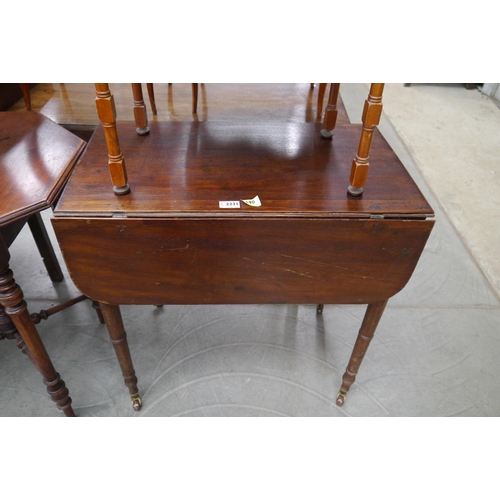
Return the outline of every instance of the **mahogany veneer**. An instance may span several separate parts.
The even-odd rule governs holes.
[[[434,223],[432,209],[380,133],[374,133],[370,156],[371,169],[368,187],[360,198],[345,193],[354,153],[359,143],[361,125],[337,125],[332,141],[321,138],[319,124],[276,123],[150,122],[150,135],[138,137],[134,122],[116,123],[131,190],[128,194],[117,196],[110,190],[106,143],[99,127],[73,174],[55,210],[53,225],[71,276],[79,290],[100,303],[136,410],[142,406],[118,304],[346,303],[369,303],[368,309],[339,393],[338,404],[342,404],[389,298],[403,288],[413,272]],[[241,209],[219,209],[219,201],[240,201]],[[250,207],[241,202],[259,195],[262,207]]]

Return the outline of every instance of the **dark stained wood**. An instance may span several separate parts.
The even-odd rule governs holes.
[[[192,113],[195,114],[197,113],[198,95],[199,84],[197,83],[192,83]]]
[[[420,220],[410,221],[402,220],[314,219],[281,218],[125,219],[75,219],[57,218],[53,220],[54,228],[72,279],[81,292],[95,300],[115,304],[241,304],[278,303],[301,304],[333,304],[368,303],[388,298],[401,290],[410,278],[433,225],[433,221]]]
[[[147,83],[147,90],[153,115],[157,115],[157,109],[155,100],[154,87],[153,83]]]
[[[25,223],[29,224],[53,282],[64,278],[38,211],[49,208],[59,195],[73,167],[84,148],[85,142],[42,115],[32,112],[19,113],[3,111],[0,115],[0,243],[0,337],[18,339],[18,346],[30,359],[41,374],[50,396],[60,410],[68,416],[74,416],[68,391],[52,363],[28,311],[21,289],[14,279],[14,275],[9,266],[10,254],[8,249]]]
[[[135,411],[139,411],[142,405],[137,384],[137,378],[134,370],[123,323],[120,311],[118,306],[101,303],[100,307],[110,335],[111,341],[118,359],[124,379],[125,384],[129,389],[132,405]]]
[[[0,227],[6,224],[51,207],[60,193],[79,155],[86,144],[70,132],[64,129],[39,113],[31,112],[18,113],[14,112],[0,112],[0,185],[1,189],[0,206]]]
[[[36,213],[31,216],[28,220],[29,227],[33,235],[34,239],[50,278],[54,282],[62,282],[64,278],[61,268],[58,261],[53,247],[40,214]]]
[[[123,304],[209,304],[266,303],[319,304],[342,303],[369,304],[339,395],[338,404],[343,404],[388,299],[402,289],[410,279],[433,226],[432,209],[380,133],[372,127],[377,109],[368,105],[363,126],[339,124],[333,141],[325,141],[320,134],[321,124],[224,122],[152,123],[150,136],[137,137],[132,123],[117,123],[129,168],[131,192],[117,199],[109,190],[105,161],[106,145],[98,128],[55,210],[54,228],[72,279],[83,293],[100,302],[117,355],[129,392],[137,391],[137,384],[118,305]],[[347,194],[345,188],[356,146],[359,152],[371,147],[372,174],[369,181],[370,189],[358,199]],[[220,209],[219,201],[239,201],[242,208]],[[241,202],[259,196],[263,206],[248,206]],[[372,86],[371,100],[375,103],[379,88]],[[140,396],[134,392],[136,408],[140,408]]]
[[[71,404],[71,399],[64,383],[55,369],[32,321],[21,289],[14,279],[13,274],[9,267],[10,255],[1,235],[0,238],[0,303],[16,328],[30,354],[30,358],[42,376],[50,397],[56,404],[58,409],[62,410],[66,416],[75,416]]]
[[[115,197],[109,187],[109,176],[106,165],[106,146],[100,126],[95,132],[82,159],[76,168],[55,211],[55,215],[86,216],[111,216],[115,214],[127,214],[132,217],[173,215],[178,216],[194,215],[223,217],[238,215],[254,217],[290,215],[315,216],[365,217],[372,214],[415,215],[421,217],[432,215],[432,210],[397,157],[377,130],[374,134],[371,157],[372,171],[369,181],[370,189],[359,199],[348,196],[345,190],[353,155],[359,141],[361,125],[337,125],[333,142],[320,138],[321,124],[293,123],[232,124],[215,122],[153,122],[149,136],[138,137],[133,123],[118,122],[119,133],[122,138],[128,167],[131,191],[127,196]],[[257,195],[262,199],[262,207],[244,206],[236,210],[219,209],[218,201],[250,199]]]
[[[366,353],[373,336],[387,304],[387,299],[385,299],[368,305],[367,309],[346,370],[343,376],[342,383],[336,402],[337,406],[342,406],[345,401],[346,394],[354,382],[362,361]]]

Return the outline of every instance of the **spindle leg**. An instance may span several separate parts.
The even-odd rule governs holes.
[[[342,383],[336,402],[337,406],[342,406],[345,401],[346,395],[354,381],[362,361],[367,351],[369,345],[387,304],[387,300],[383,300],[375,303],[369,304],[366,312],[356,341],[346,371],[343,376]]]
[[[132,361],[124,327],[119,306],[101,303],[100,306],[117,358],[121,368],[125,384],[129,390],[132,405],[135,411],[140,411],[142,404],[137,385],[138,381],[135,372]]]
[[[353,196],[360,196],[363,192],[367,177],[369,168],[369,155],[373,134],[376,127],[379,123],[382,111],[382,96],[384,87],[384,83],[372,83],[368,97],[365,103],[362,118],[363,126],[357,156],[353,161],[351,169],[350,182],[347,192]]]
[[[326,90],[327,84],[325,83],[320,83],[319,86],[318,91],[317,110],[317,114],[318,118],[322,118],[323,109],[324,97]]]
[[[324,128],[321,132],[321,135],[325,138],[331,138],[333,135],[333,130],[335,127],[338,113],[337,104],[338,97],[339,93],[340,85],[339,83],[331,83],[330,88],[328,103],[326,108],[324,120]]]
[[[157,110],[155,102],[154,87],[153,83],[147,83],[147,90],[153,115],[157,115]]]
[[[57,408],[63,411],[66,416],[75,416],[71,404],[72,402],[64,382],[56,371],[44,346],[36,328],[31,318],[21,289],[14,279],[13,274],[9,267],[10,254],[4,241],[0,237],[0,305],[5,309],[5,313],[10,317],[22,340],[18,345],[29,357],[42,376],[48,392],[51,398],[56,404]],[[22,343],[25,343],[26,352]]]
[[[198,83],[192,83],[192,113],[195,114],[197,113],[198,93]]]
[[[138,83],[131,83],[132,88],[134,101],[134,117],[136,125],[136,130],[137,134],[141,136],[149,134],[150,130],[148,126],[147,114],[145,104],[143,98],[142,88],[142,84]]]
[[[116,125],[116,111],[113,96],[112,96],[107,83],[95,83],[96,93],[96,105],[98,116],[103,126],[108,152],[108,165],[113,186],[114,193],[118,195],[124,195],[130,192],[130,188],[127,182],[127,175],[125,161],[121,152],[118,137]]]

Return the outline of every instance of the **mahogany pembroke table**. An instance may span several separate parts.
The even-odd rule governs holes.
[[[54,212],[53,226],[72,280],[83,294],[99,302],[135,409],[142,405],[119,306],[129,304],[317,304],[320,313],[324,304],[369,304],[337,396],[337,404],[342,406],[389,298],[399,292],[410,279],[433,226],[433,211],[395,154],[376,128],[381,112],[382,84],[372,84],[363,115],[363,125],[338,124],[330,141],[335,122],[338,85],[332,83],[324,126],[312,123],[178,122],[155,122],[148,125],[142,95],[134,91],[136,122],[115,122],[114,103],[107,84],[96,84],[98,112],[101,122],[74,172]],[[244,204],[258,195],[262,206]],[[150,129],[147,135],[139,136],[136,129]],[[366,183],[370,147],[370,177]],[[104,163],[109,154],[109,170]],[[239,207],[222,202],[238,202]]]

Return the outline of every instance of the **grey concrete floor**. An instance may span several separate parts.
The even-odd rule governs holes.
[[[473,255],[471,241],[452,224],[453,214],[435,195],[439,191],[423,173],[419,154],[427,139],[411,142],[407,134],[402,141],[400,118],[391,120],[388,112],[379,127],[435,210],[437,223],[416,270],[407,287],[390,301],[343,408],[335,406],[335,399],[365,308],[361,306],[325,306],[323,316],[317,316],[313,306],[165,306],[161,308],[141,306],[122,307],[123,317],[144,403],[142,411],[134,414],[106,331],[88,302],[80,303],[40,324],[39,331],[56,368],[68,386],[76,413],[81,417],[106,416],[496,416],[500,415],[500,302],[491,279],[480,264],[481,259],[493,259],[497,256]],[[48,396],[38,372],[10,341],[0,342],[0,416],[62,416]],[[66,281],[54,285],[49,279],[27,227],[11,247],[12,268],[33,313],[79,294],[66,272]],[[345,85],[341,94],[352,121],[359,121],[366,85]],[[452,86],[453,99],[440,87],[440,106],[454,111],[457,86]],[[63,264],[50,223],[50,211],[42,214]],[[419,93],[436,92],[431,86],[419,88]],[[469,144],[470,148],[482,148],[481,141]]]

